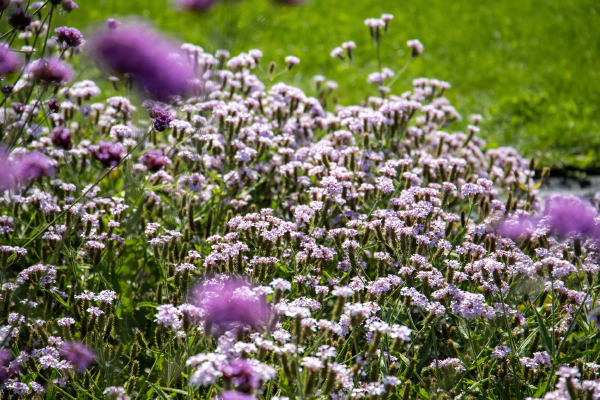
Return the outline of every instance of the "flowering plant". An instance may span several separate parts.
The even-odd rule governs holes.
[[[415,79],[411,90],[395,96],[390,88],[424,47],[418,40],[409,40],[410,58],[399,73],[382,67],[368,76],[378,93],[359,106],[327,106],[336,83],[316,77],[316,98],[273,79],[301,63],[290,55],[280,73],[272,63],[262,82],[255,73],[263,55],[258,49],[232,57],[223,49],[213,55],[192,44],[176,45],[144,25],[114,21],[85,40],[78,30],[61,26],[49,40],[53,13],[74,11],[78,6],[70,0],[12,6],[8,13],[9,30],[0,57],[0,70],[6,79],[0,122],[0,277],[0,390],[5,397],[122,399],[141,398],[303,399],[600,398],[598,333],[600,329],[598,199],[552,198],[544,202],[538,197],[534,162],[525,160],[512,148],[484,150],[484,141],[477,136],[481,116],[473,116],[467,133],[449,132],[462,117],[443,96],[450,84],[433,79]],[[92,81],[73,81],[70,59],[88,56],[124,95],[94,102],[102,90]],[[378,51],[394,16],[365,20]],[[358,53],[354,42],[346,42],[331,55],[353,63]],[[23,61],[11,49],[20,41],[34,44]],[[147,100],[134,105],[129,95],[134,88]]]

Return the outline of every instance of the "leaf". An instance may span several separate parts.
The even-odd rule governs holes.
[[[142,302],[137,303],[137,307],[148,307],[155,308],[159,305],[156,303],[146,301]]]
[[[146,188],[145,187],[145,191],[156,191],[165,189],[177,186],[174,184],[165,184],[163,185],[158,185]]]
[[[557,364],[568,363],[572,362],[579,358],[581,358],[594,353],[597,350],[593,349],[588,350],[583,352],[580,352],[570,355],[559,358],[555,363]]]
[[[429,395],[428,394],[423,387],[418,387],[418,394],[426,399],[429,399]]]
[[[429,356],[430,350],[433,344],[433,336],[432,331],[431,331],[428,337],[428,339],[419,350],[418,352],[417,359],[421,361],[418,363],[417,368],[416,370],[419,371],[426,365],[429,358]]]
[[[551,341],[550,337],[548,335],[548,331],[542,317],[541,316],[538,312],[536,307],[532,307],[536,315],[538,322],[539,328],[538,328],[541,335],[542,341],[547,352],[553,357],[554,357],[553,348],[553,344]]]
[[[187,397],[188,393],[187,392],[179,389],[175,389],[171,388],[160,387],[162,390],[176,393],[186,395]]]
[[[146,382],[152,387],[153,390],[157,392],[158,396],[163,400],[172,400],[172,398],[165,393],[161,388],[150,382]]]

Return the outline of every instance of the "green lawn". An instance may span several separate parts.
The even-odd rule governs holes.
[[[312,75],[321,74],[339,83],[338,96],[342,104],[356,103],[375,91],[365,81],[362,71],[329,57],[329,52],[343,41],[352,40],[358,44],[355,54],[357,64],[369,73],[376,69],[375,53],[363,20],[368,17],[378,17],[382,12],[395,14],[391,32],[383,39],[383,65],[398,71],[409,57],[405,43],[408,39],[419,38],[425,47],[425,53],[413,63],[393,88],[396,94],[410,89],[410,81],[418,76],[433,77],[450,82],[453,87],[447,95],[467,121],[469,113],[482,113],[485,118],[482,131],[491,147],[502,145],[518,146],[526,155],[534,155],[546,165],[600,166],[600,4],[595,0],[427,0],[312,0],[299,7],[283,7],[264,0],[252,0],[221,4],[206,14],[178,13],[167,0],[77,0],[81,7],[60,22],[82,29],[111,17],[120,18],[135,14],[154,20],[160,27],[184,40],[198,44],[210,51],[226,47],[234,54],[254,48],[263,49],[265,63],[275,59],[282,68],[285,55],[297,55],[302,61],[292,74],[281,75],[280,80],[301,86],[308,94],[313,94]]]

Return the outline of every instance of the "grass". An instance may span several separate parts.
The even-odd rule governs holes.
[[[559,167],[566,165],[582,167],[600,166],[600,7],[595,0],[505,0],[501,1],[393,0],[311,0],[299,7],[282,6],[265,0],[254,0],[221,3],[206,14],[180,13],[166,0],[78,0],[80,8],[59,22],[82,29],[111,17],[121,18],[135,14],[152,20],[163,29],[184,40],[203,46],[208,51],[226,47],[234,54],[254,48],[263,50],[265,64],[274,59],[282,69],[284,55],[295,55],[303,60],[293,73],[281,75],[280,80],[301,86],[309,95],[314,93],[312,78],[317,73],[339,82],[338,96],[341,104],[350,104],[377,92],[365,82],[364,74],[377,69],[375,52],[363,20],[385,12],[396,15],[390,33],[383,39],[383,64],[398,72],[408,58],[406,41],[417,37],[425,46],[425,53],[413,63],[392,89],[397,94],[409,89],[412,78],[424,76],[449,81],[453,86],[447,96],[462,114],[466,124],[469,113],[481,113],[485,116],[482,132],[490,147],[511,145],[517,147],[527,156],[535,156],[539,163]],[[328,53],[346,39],[358,44],[355,55],[360,70],[331,58]]]

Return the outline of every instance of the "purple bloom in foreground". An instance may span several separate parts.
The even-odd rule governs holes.
[[[585,236],[596,236],[599,232],[595,219],[598,214],[594,206],[591,205],[589,201],[573,196],[557,196],[551,198],[546,201],[544,211],[544,215],[551,216],[552,228],[561,236],[565,236],[570,233],[578,233]]]
[[[62,84],[71,79],[73,73],[70,67],[65,63],[54,57],[51,57],[47,59],[39,59],[31,62],[26,71],[29,74],[36,80],[40,80],[44,82]]]
[[[226,391],[222,393],[221,394],[221,395],[214,398],[216,400],[257,400],[256,396],[245,394],[240,392],[232,391]]]
[[[31,152],[20,157],[14,161],[12,166],[13,176],[20,181],[35,179],[44,176],[53,176],[55,171],[50,159],[44,155],[38,152]]]
[[[52,38],[57,42],[62,44],[63,43],[68,47],[78,47],[86,42],[83,38],[83,36],[78,29],[64,26],[54,29],[57,35]]]
[[[4,75],[15,71],[19,64],[19,58],[15,54],[11,52],[7,44],[0,44],[0,75]]]
[[[257,328],[261,323],[266,321],[269,315],[269,310],[267,305],[264,300],[253,291],[251,287],[242,282],[236,281],[230,281],[218,286],[209,286],[205,288],[198,287],[192,292],[192,296],[195,300],[197,306],[205,309],[205,322],[213,324],[222,329],[228,328],[231,324],[240,323],[248,325]]]
[[[89,367],[96,357],[96,354],[86,346],[84,344],[75,342],[65,342],[61,347],[60,351],[60,355],[65,358],[74,365],[78,372],[83,372]]]
[[[168,157],[164,156],[162,150],[159,149],[150,150],[141,156],[141,160],[148,169],[149,171],[156,172],[160,170],[165,166],[171,164],[171,160]]]
[[[4,381],[9,378],[10,378],[19,373],[21,369],[20,364],[16,363],[11,364],[13,357],[10,351],[6,349],[0,349],[0,381]]]
[[[90,149],[95,158],[99,160],[105,167],[113,167],[119,164],[122,158],[126,154],[124,147],[119,143],[108,142],[104,141],[100,141],[99,145],[95,145],[89,146]]]
[[[164,110],[157,108],[152,108],[147,110],[148,111],[153,122],[154,130],[161,132],[165,130],[169,127],[169,123],[174,120],[174,117],[168,112]]]
[[[124,24],[116,29],[105,28],[90,39],[91,54],[100,61],[109,70],[121,74],[129,74],[141,88],[160,100],[165,100],[172,95],[181,95],[188,91],[188,81],[194,77],[191,66],[187,63],[187,58],[179,46],[166,39],[143,24]]]
[[[176,0],[176,4],[181,7],[185,9],[192,10],[199,10],[204,11],[211,7],[211,6],[215,4],[220,0]]]

